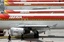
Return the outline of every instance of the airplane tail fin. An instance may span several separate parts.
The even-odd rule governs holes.
[[[50,25],[49,30],[52,28],[56,28],[57,24],[55,24],[51,26]]]
[[[58,24],[54,24],[54,26],[53,24],[51,28],[55,28],[57,25]]]

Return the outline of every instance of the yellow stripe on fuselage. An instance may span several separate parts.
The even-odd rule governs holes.
[[[64,20],[64,19],[0,19],[1,22],[1,20],[4,21],[9,21],[10,20],[11,21],[18,20],[22,21],[20,20],[27,20],[25,21],[30,20],[47,20],[48,22],[48,20],[52,21],[56,20],[54,21],[58,20],[56,21],[61,20],[59,21],[63,20]]]

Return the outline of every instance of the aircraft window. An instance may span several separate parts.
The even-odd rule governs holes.
[[[19,16],[16,17],[19,18]]]
[[[17,16],[17,18],[20,18],[20,16]]]
[[[13,18],[18,18],[16,16]]]
[[[14,17],[14,16],[13,15],[13,17]]]
[[[19,16],[16,17],[19,18]]]
[[[18,17],[21,18],[21,16]]]
[[[21,16],[10,16],[10,18],[21,18]]]
[[[17,17],[20,18],[20,17],[21,16]]]
[[[14,17],[13,15],[12,17]]]
[[[20,16],[16,17],[19,18],[19,17]]]
[[[20,16],[17,17],[20,18]]]
[[[13,17],[16,18],[16,16]]]
[[[14,18],[14,16],[11,17]]]
[[[12,18],[13,18],[13,16],[9,17]]]

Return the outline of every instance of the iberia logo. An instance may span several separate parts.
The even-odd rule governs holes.
[[[0,14],[0,19],[8,19],[9,17],[9,15],[5,14]]]

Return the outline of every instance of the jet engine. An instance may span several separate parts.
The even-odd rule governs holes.
[[[12,27],[11,29],[10,27],[9,34],[12,36],[19,36],[23,34],[24,34],[25,30],[24,32],[24,28],[18,28]]]
[[[18,28],[12,27],[11,29],[10,27],[9,34],[12,36],[20,36],[22,38],[20,39],[29,38],[38,38],[39,36],[39,34],[37,30],[28,28]]]
[[[35,31],[31,30],[30,33],[21,35],[21,39],[25,39],[30,38],[28,39],[33,38],[39,38],[39,33],[36,29]]]

